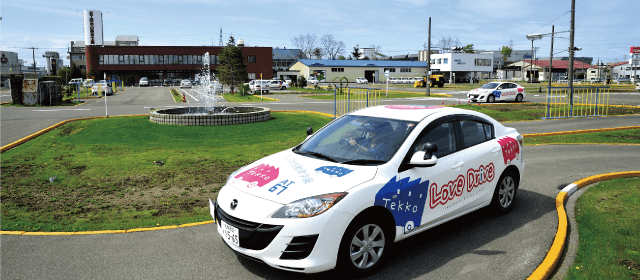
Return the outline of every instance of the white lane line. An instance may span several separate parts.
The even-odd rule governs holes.
[[[46,112],[63,111],[88,111],[92,109],[51,109],[49,110],[33,110],[31,111],[40,112]]]
[[[198,102],[199,102],[199,100],[195,98],[195,97],[190,94],[183,89],[179,89],[182,91],[186,94],[188,95],[193,99]]]

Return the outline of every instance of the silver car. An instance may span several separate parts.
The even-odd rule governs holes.
[[[189,87],[187,88],[192,88],[192,86],[191,81],[187,79],[183,79],[180,83],[180,88]]]

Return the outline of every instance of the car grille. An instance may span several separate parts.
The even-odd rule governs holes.
[[[296,260],[303,259],[309,256],[314,247],[316,242],[318,238],[318,235],[310,235],[308,236],[298,236],[293,238],[287,245],[286,249],[282,253],[279,259],[288,260]]]
[[[477,95],[472,94],[468,96],[472,97],[470,98],[478,98],[479,95],[475,94]]]
[[[276,225],[262,224],[244,220],[234,217],[226,213],[219,207],[216,208],[216,220],[219,226],[221,218],[227,223],[239,229],[239,244],[242,248],[254,250],[261,250],[267,247],[277,235],[283,227],[282,225]]]

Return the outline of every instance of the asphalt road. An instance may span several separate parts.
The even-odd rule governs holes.
[[[477,211],[398,243],[387,266],[370,279],[524,279],[542,262],[553,240],[557,225],[557,217],[554,200],[560,188],[579,179],[596,174],[620,171],[637,170],[640,157],[640,146],[574,145],[554,146],[526,146],[523,151],[526,167],[513,211],[505,216],[493,216],[485,210]],[[0,279],[107,279],[122,278],[145,279],[254,279],[259,278],[282,279],[297,278],[310,279],[343,278],[334,271],[313,275],[302,275],[274,269],[262,264],[238,258],[224,244],[212,225],[136,233],[75,236],[20,236],[0,235]],[[81,106],[65,109],[2,108],[2,146],[64,119],[105,114],[104,99],[98,99]],[[166,88],[135,88],[107,98],[109,115],[140,114],[148,113],[148,107],[175,106]],[[540,132],[636,125],[640,124],[640,116],[618,117],[508,123],[522,133]],[[291,95],[274,96],[282,101],[259,104],[274,110],[309,110],[333,113],[333,102],[320,102]],[[440,104],[446,101],[419,99],[387,100],[382,104]]]

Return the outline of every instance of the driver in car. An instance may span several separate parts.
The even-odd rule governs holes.
[[[365,125],[366,137],[357,139],[349,138],[349,144],[357,148],[356,152],[363,154],[371,158],[380,160],[384,158],[386,152],[390,146],[386,143],[386,139],[391,136],[393,129],[389,122],[382,122],[384,123],[369,125]]]

